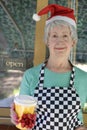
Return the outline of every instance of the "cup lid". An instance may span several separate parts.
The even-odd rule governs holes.
[[[37,102],[33,96],[23,95],[19,95],[14,98],[14,103],[21,105],[28,106],[32,105],[36,105],[37,103]]]

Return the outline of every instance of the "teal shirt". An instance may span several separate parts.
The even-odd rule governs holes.
[[[41,69],[41,64],[37,66],[29,69],[25,71],[21,84],[20,89],[20,94],[33,95],[34,93],[34,91],[38,84],[39,77],[40,67]],[[70,76],[71,72],[69,71],[70,72],[60,73],[54,72],[46,68],[45,69],[44,85],[44,86],[48,88],[53,86],[57,86],[68,87],[69,85],[70,80]],[[74,86],[76,89],[81,101],[81,105],[83,108],[84,103],[86,103],[87,101],[87,72],[84,71],[76,67],[75,68],[75,73]],[[82,113],[81,111],[78,116],[78,117],[83,123]]]

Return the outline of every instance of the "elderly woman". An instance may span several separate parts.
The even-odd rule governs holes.
[[[70,60],[70,54],[71,50],[76,43],[77,42],[77,38],[76,25],[73,13],[73,10],[59,5],[58,5],[53,4],[46,7],[39,12],[38,15],[41,15],[46,14],[50,9],[51,13],[51,17],[47,20],[45,28],[45,43],[49,50],[49,58],[43,63],[35,67],[28,69],[24,74],[20,89],[20,94],[27,95],[31,95],[35,97],[38,102],[37,113],[37,118],[35,126],[32,130],[87,130],[87,128],[84,127],[82,122],[83,122],[82,116],[81,107],[86,101],[87,97],[87,73],[81,70],[73,65]]]

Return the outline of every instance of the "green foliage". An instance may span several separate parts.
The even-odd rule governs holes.
[[[13,95],[15,95],[19,94],[19,86],[17,89],[16,87],[13,91]]]
[[[83,113],[87,113],[87,103],[85,103],[82,109]]]
[[[33,13],[37,12],[36,11],[36,1],[28,0],[11,0],[7,1],[3,0],[2,1],[9,13],[13,20],[16,24],[20,30],[22,34],[24,41],[25,45],[25,49],[34,49],[34,40],[35,28],[35,24],[32,18]],[[14,43],[17,42],[18,42],[20,48],[22,48],[22,40],[19,32],[15,26],[10,18],[4,10],[2,6],[0,4],[0,28],[2,31],[7,41],[8,45],[9,49],[10,48],[14,47]]]

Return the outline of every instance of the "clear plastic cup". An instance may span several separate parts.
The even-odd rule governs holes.
[[[21,119],[22,115],[24,114],[31,113],[29,114],[34,114],[35,113],[36,105],[37,107],[37,102],[34,97],[26,95],[21,95],[17,96],[14,98],[15,110],[18,115],[19,119]],[[26,130],[26,128],[22,128],[20,123],[16,125],[16,127],[22,130]]]

